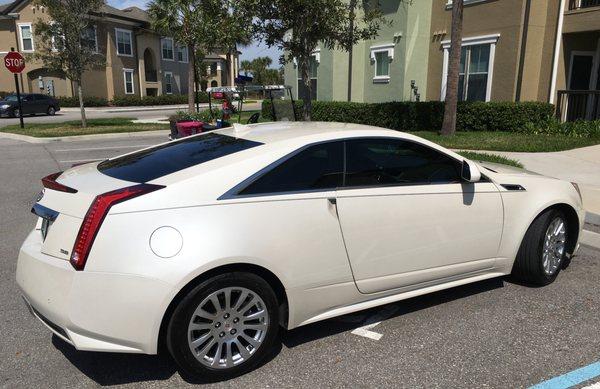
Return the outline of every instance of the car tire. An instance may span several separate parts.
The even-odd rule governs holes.
[[[19,117],[19,110],[20,109],[17,108],[13,109],[12,113],[12,117],[17,118]]]
[[[56,110],[53,106],[49,106],[46,113],[50,116],[54,116],[56,112]]]
[[[552,209],[544,212],[537,217],[530,226],[525,235],[517,255],[512,274],[517,280],[535,285],[544,286],[554,282],[567,260],[568,234],[568,222],[564,213],[558,210]]]
[[[166,335],[166,346],[183,373],[204,381],[220,381],[233,378],[252,370],[261,364],[272,351],[279,339],[279,311],[276,296],[269,284],[259,276],[249,273],[234,272],[220,275],[210,278],[194,288],[182,299],[175,309],[168,324]],[[243,319],[249,316],[253,319]]]

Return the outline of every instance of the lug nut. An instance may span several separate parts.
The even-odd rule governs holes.
[[[235,318],[233,321],[233,323],[238,323],[239,322],[239,318]]]
[[[219,328],[221,325],[220,321],[219,323],[218,321],[215,325],[216,328]]]
[[[230,316],[229,312],[228,314],[227,312],[224,316],[224,319],[228,319]]]
[[[235,335],[237,331],[234,329],[233,328],[230,332],[231,335]]]
[[[221,332],[219,335],[220,338],[221,336],[221,338],[225,336],[225,332]]]

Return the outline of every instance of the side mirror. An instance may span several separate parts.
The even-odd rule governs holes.
[[[462,165],[462,171],[461,173],[463,180],[473,183],[481,181],[481,173],[476,164],[470,161],[465,159]]]

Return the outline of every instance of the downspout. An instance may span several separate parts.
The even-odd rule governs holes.
[[[522,87],[524,68],[526,53],[528,34],[528,27],[530,18],[531,6],[531,0],[527,0],[525,9],[523,31],[521,40],[521,44],[518,74],[517,75],[517,83],[516,88],[515,101],[517,102],[521,101],[521,97]]]
[[[349,40],[348,55],[348,69],[347,92],[347,101],[350,102],[352,98],[352,83],[353,61],[353,38],[355,13],[356,3],[357,0],[351,0],[350,5],[350,12],[349,16],[350,20],[349,31],[350,36]]]
[[[559,60],[562,38],[563,25],[564,15],[565,0],[561,0],[557,27],[556,32],[556,38],[554,50],[554,56],[552,74],[550,90],[549,101],[550,104],[554,104],[555,95]]]

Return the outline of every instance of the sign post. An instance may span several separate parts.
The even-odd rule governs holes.
[[[25,61],[22,55],[14,50],[12,47],[11,50],[4,58],[4,62],[5,66],[8,70],[14,74],[15,86],[16,90],[18,107],[19,113],[20,127],[24,129],[23,115],[21,97],[20,92],[20,88],[18,80],[18,75],[24,70],[25,66]]]

